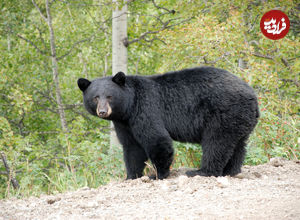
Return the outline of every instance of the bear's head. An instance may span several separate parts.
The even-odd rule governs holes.
[[[115,76],[111,77],[105,77],[96,79],[92,81],[82,78],[78,79],[77,83],[79,87],[83,94],[84,105],[88,112],[93,115],[108,120],[124,120],[126,116],[126,112],[131,104],[133,99],[130,94],[130,88],[126,84],[126,75],[122,72],[118,72]]]

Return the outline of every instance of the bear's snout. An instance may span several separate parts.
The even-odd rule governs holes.
[[[103,109],[100,109],[99,112],[97,108],[97,115],[100,117],[105,117],[106,113],[107,115],[107,110]]]
[[[112,111],[110,106],[108,102],[104,102],[104,103],[99,100],[98,100],[97,104],[96,113],[100,118],[105,118],[109,117]]]

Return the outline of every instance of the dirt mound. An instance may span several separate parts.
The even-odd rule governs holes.
[[[169,179],[153,181],[146,177],[134,180],[114,182],[96,189],[82,188],[77,191],[54,195],[43,195],[38,198],[32,197],[25,199],[13,199],[0,201],[0,219],[100,219],[224,219],[300,219],[300,163],[296,161],[285,161],[281,159],[273,159],[270,163],[257,166],[243,166],[243,172],[235,177],[197,177],[189,178],[183,175],[186,169],[173,170]]]

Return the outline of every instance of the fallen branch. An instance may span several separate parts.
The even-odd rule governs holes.
[[[258,57],[267,59],[274,60],[274,57],[273,57],[269,55],[265,55],[257,53],[251,53],[251,55]]]

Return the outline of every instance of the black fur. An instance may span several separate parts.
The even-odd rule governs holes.
[[[245,143],[257,123],[259,113],[256,95],[252,88],[246,83],[232,74],[224,70],[211,67],[198,67],[149,77],[137,76],[126,76],[120,75],[121,81],[108,77],[94,80],[84,93],[84,104],[88,111],[95,115],[95,106],[91,101],[94,96],[104,97],[111,96],[110,105],[113,113],[106,119],[113,121],[119,139],[123,147],[127,174],[127,178],[133,179],[142,176],[146,161],[149,157],[157,170],[158,178],[162,179],[168,176],[173,157],[172,140],[202,144],[203,152],[202,164],[200,170],[186,173],[190,176],[198,175],[209,176],[235,175],[239,173],[245,156]]]

